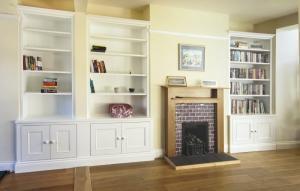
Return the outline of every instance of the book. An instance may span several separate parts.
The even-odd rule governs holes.
[[[23,55],[23,70],[43,70],[42,58],[41,57],[37,57],[31,56]]]
[[[264,104],[261,100],[257,99],[241,99],[243,100],[237,99],[232,99],[231,104],[231,113],[234,114],[265,114],[265,108]]]
[[[95,93],[95,90],[93,80],[90,79],[90,85],[91,93]]]
[[[100,61],[96,60],[92,60],[90,68],[90,72],[93,73],[104,73],[108,72],[106,70],[105,64],[103,60]]]

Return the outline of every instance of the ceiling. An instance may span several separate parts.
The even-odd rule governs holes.
[[[298,9],[298,0],[88,0],[89,3],[120,7],[132,9],[141,7],[150,4],[156,4],[168,6],[179,7],[189,9],[193,9],[197,10],[206,11],[217,12],[230,15],[231,20],[237,22],[245,22],[254,24],[268,20],[280,17],[294,13],[296,13]]]

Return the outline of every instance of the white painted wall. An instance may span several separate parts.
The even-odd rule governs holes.
[[[298,25],[282,28],[277,29],[276,34],[276,95],[277,133],[277,139],[279,142],[288,141],[296,141],[300,140],[300,121],[299,110],[298,87],[299,64],[299,32]]]
[[[0,163],[14,161],[15,157],[14,148],[15,143],[14,134],[13,121],[18,119],[19,109],[19,76],[18,51],[18,21],[17,16],[12,15],[0,14],[0,78],[1,76],[0,85]]]

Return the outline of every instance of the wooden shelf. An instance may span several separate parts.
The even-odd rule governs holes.
[[[112,52],[92,52],[91,50],[91,55],[97,55],[95,56],[100,55],[114,56],[118,56],[133,57],[139,57],[144,58],[148,57],[146,55],[136,54],[128,53]]]
[[[268,82],[271,80],[269,79],[252,79],[238,78],[230,78],[230,81],[263,81]]]
[[[48,74],[72,74],[72,72],[66,71],[54,71],[40,70],[23,70],[24,73],[33,73]]]
[[[64,36],[71,36],[71,33],[69,32],[59,31],[49,30],[37,28],[36,28],[27,27],[23,28],[23,31],[29,32],[33,32],[42,33],[53,35]]]
[[[99,93],[95,92],[97,93],[90,93],[90,95],[105,96],[145,96],[148,94],[144,93],[131,93],[127,92],[121,93]]]
[[[26,92],[23,94],[28,95],[36,95],[47,96],[51,95],[52,96],[72,96],[72,93],[70,92],[66,92],[52,93],[48,93],[34,92]]]
[[[32,51],[40,51],[55,52],[70,52],[73,50],[65,49],[56,49],[50,48],[38,47],[34,47],[26,46],[22,49]]]
[[[230,50],[236,50],[243,51],[258,52],[270,52],[270,50],[266,49],[259,49],[245,48],[235,48],[231,47]]]
[[[244,62],[234,61],[230,61],[231,64],[235,64],[246,65],[263,65],[270,66],[270,63],[265,63],[251,62]]]
[[[127,41],[138,42],[147,42],[147,40],[145,39],[139,38],[123,37],[119,36],[105,35],[91,35],[91,38],[94,39],[102,39],[117,40]]]
[[[236,95],[232,94],[229,96],[234,97],[270,97],[270,95]]]
[[[133,77],[145,77],[148,75],[144,74],[135,74],[119,73],[90,73],[90,75],[105,76],[118,76]]]
[[[150,115],[149,104],[150,99],[149,94],[149,82],[148,78],[149,72],[149,49],[148,44],[149,30],[149,23],[146,21],[139,21],[137,24],[135,20],[128,19],[128,20],[98,16],[88,17],[88,40],[89,44],[88,49],[89,54],[87,62],[89,68],[94,67],[93,59],[98,61],[96,62],[104,62],[107,73],[95,73],[100,70],[89,70],[87,74],[89,78],[87,83],[89,88],[87,94],[88,98],[87,109],[87,116],[90,117],[114,119],[106,115],[108,103],[125,103],[131,105],[135,113],[144,114],[140,117],[147,117]],[[92,45],[98,45],[107,47],[106,52],[99,52],[91,51]],[[91,93],[91,79],[96,93]],[[113,89],[119,87],[120,93],[115,93]],[[130,93],[128,88],[135,88],[135,92]],[[137,118],[138,116],[134,114],[133,118]]]

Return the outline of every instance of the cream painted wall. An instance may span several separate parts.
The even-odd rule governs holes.
[[[246,23],[231,21],[230,19],[229,27],[230,31],[238,31],[249,32],[253,32],[254,28],[254,25],[250,23]]]
[[[209,35],[216,37],[227,37],[227,32],[229,25],[229,19],[227,15],[186,10],[187,9],[172,8],[154,5],[150,5],[151,34],[150,35],[150,65],[151,99],[151,112],[154,123],[154,146],[158,149],[163,147],[164,137],[164,122],[166,118],[166,115],[163,110],[164,103],[162,97],[161,85],[165,85],[166,76],[170,75],[179,76],[186,76],[188,85],[190,86],[199,84],[199,81],[205,79],[216,80],[220,86],[225,86],[229,87],[229,75],[228,40],[224,39],[217,39],[199,38],[184,36],[179,36],[167,34],[163,34],[154,32],[158,30],[162,31],[177,32],[184,34]],[[206,47],[206,67],[205,72],[196,72],[178,71],[178,43],[198,45],[202,45]],[[228,108],[229,95],[227,91],[225,98],[225,107]],[[225,118],[224,128],[227,129],[227,123]],[[227,135],[225,135],[226,143],[227,141]],[[228,115],[227,110],[225,115]]]
[[[43,8],[54,9],[70,11],[74,11],[74,4],[73,0],[18,0],[20,6],[21,5],[30,6]]]
[[[20,67],[18,63],[18,20],[16,16],[10,15],[0,14],[0,34],[1,38],[0,43],[0,74],[1,78],[0,83],[1,94],[0,99],[0,151],[0,161],[13,161],[15,157],[14,148],[15,143],[14,134],[14,128],[13,121],[18,119],[19,111],[19,69]]]
[[[147,20],[148,18],[147,13],[146,15],[144,9],[147,10],[147,7],[145,7],[137,9],[129,9],[117,7],[106,6],[97,4],[93,4],[89,3],[87,7],[87,12],[88,14],[92,14],[106,16],[116,17],[127,18],[136,19]]]
[[[274,19],[260,23],[254,25],[254,31],[257,32],[274,34],[276,33],[276,29],[279,28],[287,26],[289,26],[293,25],[298,24],[298,13],[294,13],[294,14],[289,15],[275,19]]]

